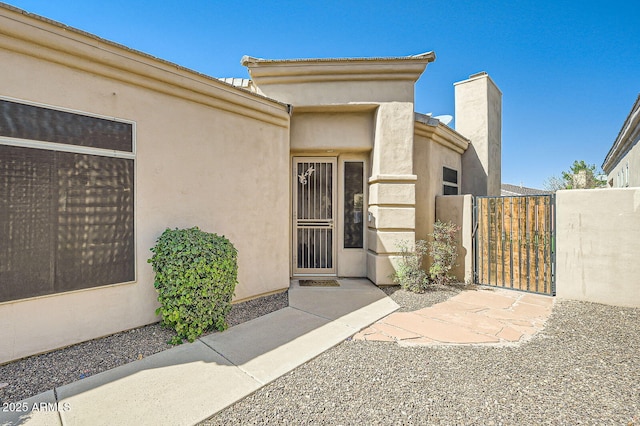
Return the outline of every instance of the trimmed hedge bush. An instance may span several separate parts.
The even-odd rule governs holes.
[[[228,327],[226,317],[231,308],[231,302],[237,282],[237,251],[231,242],[223,236],[204,232],[196,227],[186,229],[166,229],[158,239],[156,245],[150,250],[155,254],[147,261],[152,264],[155,275],[154,287],[158,290],[158,300],[161,305],[155,312],[162,315],[162,324],[175,330],[178,336],[169,343],[180,344],[184,338],[191,342],[204,333],[213,329],[224,330]]]

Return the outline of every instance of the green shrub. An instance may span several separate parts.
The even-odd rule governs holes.
[[[417,293],[424,293],[429,283],[427,274],[422,267],[422,261],[424,256],[427,252],[427,244],[423,239],[415,242],[415,249],[410,252],[407,241],[403,241],[398,244],[398,248],[401,253],[401,259],[396,267],[396,271],[391,276],[395,284],[399,284],[402,289]]]
[[[456,266],[457,250],[455,241],[457,233],[460,229],[458,226],[450,222],[445,222],[437,221],[434,225],[434,232],[431,234],[432,240],[429,244],[429,254],[432,258],[433,262],[429,269],[429,275],[431,280],[436,284],[448,284],[455,281],[455,277],[450,275],[451,269]]]
[[[156,310],[156,315],[161,314],[162,324],[175,330],[178,336],[170,342],[176,345],[186,339],[191,342],[204,333],[213,329],[224,330],[228,327],[226,317],[231,308],[231,302],[237,282],[237,251],[229,240],[222,236],[201,231],[196,227],[188,229],[166,229],[158,239],[156,245],[150,250],[155,254],[147,261],[152,264],[155,275],[154,287],[158,290],[158,300],[161,306]]]

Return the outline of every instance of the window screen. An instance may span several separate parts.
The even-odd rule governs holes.
[[[0,136],[0,302],[135,280],[134,253],[134,158],[120,158],[47,149],[47,143],[38,144],[43,149],[3,144]],[[15,108],[1,112],[0,135],[18,139],[39,135],[32,130],[16,131],[9,128],[7,123],[26,123],[8,116],[24,109]],[[78,127],[76,134],[88,137],[93,131],[83,126],[84,120],[73,121]],[[55,120],[46,125],[36,120],[34,126],[55,127]],[[101,146],[119,146],[117,141],[110,145],[108,137]],[[66,129],[59,134],[73,130],[73,126],[65,123]],[[92,147],[96,141],[87,141],[82,145]],[[134,139],[132,133],[126,139]]]
[[[133,139],[132,124],[47,108],[0,99],[0,136],[23,139],[64,144],[129,152],[133,152]]]
[[[451,169],[447,167],[443,167],[443,195],[458,195],[458,174],[457,170]]]

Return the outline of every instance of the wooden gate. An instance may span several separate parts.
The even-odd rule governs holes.
[[[476,283],[531,292],[555,295],[555,195],[540,195],[536,196],[490,197],[474,197],[474,243],[475,255],[474,274]]]

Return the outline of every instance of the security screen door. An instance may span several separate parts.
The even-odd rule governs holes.
[[[335,247],[336,187],[336,158],[294,158],[294,191],[293,210],[294,224],[293,271],[294,275],[336,275]]]

